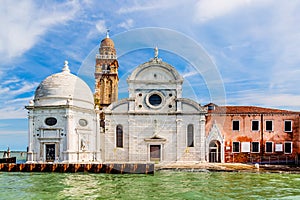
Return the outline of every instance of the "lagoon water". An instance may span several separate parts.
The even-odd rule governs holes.
[[[135,175],[131,174],[119,175],[108,174],[62,173],[16,173],[0,172],[0,199],[300,199],[300,174],[259,173],[205,172],[189,172],[167,171],[160,171],[152,175]]]
[[[0,172],[0,200],[5,199],[198,199],[296,199],[300,199],[300,174],[260,173],[205,172],[158,171],[153,175],[144,175],[128,174],[122,175],[106,174],[68,173],[26,173]],[[18,162],[25,162],[26,157],[26,153],[12,152],[12,155],[17,157]]]

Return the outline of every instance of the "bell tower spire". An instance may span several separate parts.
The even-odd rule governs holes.
[[[95,92],[94,97],[95,105],[101,108],[109,106],[113,102],[118,101],[118,80],[119,82],[118,73],[118,67],[119,67],[113,40],[109,38],[109,29],[106,33],[106,37],[101,42],[99,50],[99,54],[96,54],[95,77]]]

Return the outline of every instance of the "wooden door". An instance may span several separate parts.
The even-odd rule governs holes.
[[[150,161],[160,161],[161,159],[161,145],[150,145]]]

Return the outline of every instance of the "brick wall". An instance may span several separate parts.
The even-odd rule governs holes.
[[[256,112],[243,113],[244,107],[235,106],[235,110],[233,113],[231,108],[225,113],[215,113],[212,111],[207,115],[206,132],[206,136],[208,135],[213,124],[216,123],[225,139],[224,151],[225,155],[224,160],[226,162],[276,162],[283,162],[289,160],[295,160],[297,154],[300,154],[299,143],[299,113],[288,111],[277,110],[265,109],[266,112],[260,112],[265,108],[261,108]],[[292,123],[292,132],[285,132],[285,120],[290,120]],[[253,152],[252,146],[252,142],[259,142],[259,152]],[[288,142],[292,142],[292,153],[285,153],[285,145],[289,146]],[[269,131],[266,130],[266,121],[272,121],[273,130]],[[257,120],[259,124],[258,130],[252,130],[252,121]],[[239,142],[239,152],[233,152],[233,142]],[[272,152],[266,152],[266,142],[271,142],[272,148]],[[238,130],[233,130],[233,121],[239,121],[239,126]],[[249,147],[249,153],[246,148],[242,149],[242,144]],[[252,110],[247,107],[249,112]]]

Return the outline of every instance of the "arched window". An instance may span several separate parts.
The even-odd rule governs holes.
[[[116,147],[121,147],[122,149],[123,145],[123,129],[122,125],[117,125],[116,128]]]
[[[189,124],[187,128],[187,147],[194,147],[194,128],[192,124]]]

